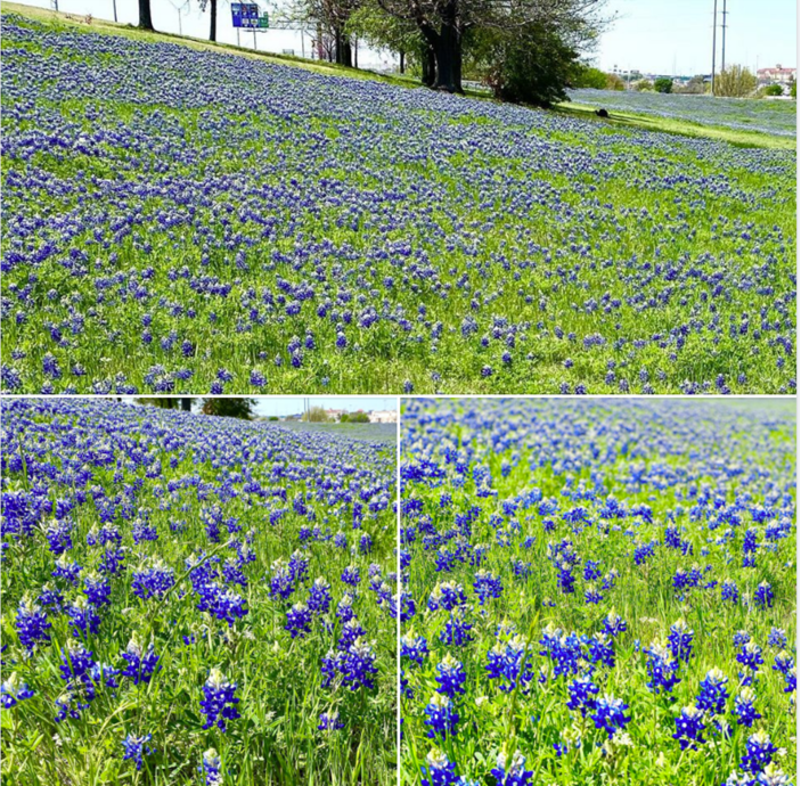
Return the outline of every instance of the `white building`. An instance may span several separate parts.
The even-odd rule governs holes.
[[[763,86],[774,84],[779,84],[786,88],[796,79],[796,68],[788,68],[782,67],[779,63],[775,67],[761,68],[757,70],[758,85]]]
[[[398,414],[396,410],[377,410],[369,413],[370,423],[396,423],[398,419]]]

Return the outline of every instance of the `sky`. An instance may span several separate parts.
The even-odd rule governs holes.
[[[691,75],[711,72],[714,0],[608,0],[607,9],[618,17],[611,29],[602,36],[596,55],[597,66],[610,71],[615,64],[622,71],[637,69],[642,72],[675,75]],[[753,69],[779,64],[795,68],[797,55],[797,15],[796,0],[727,0],[726,64],[739,63]],[[719,27],[717,38],[717,68],[720,64],[722,31]],[[719,25],[722,24],[723,0],[717,0]]]

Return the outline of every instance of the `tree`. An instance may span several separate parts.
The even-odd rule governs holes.
[[[796,90],[796,81],[793,77],[791,78],[790,79],[790,95],[793,99],[797,99]]]
[[[422,63],[424,53],[427,47],[417,27],[411,22],[386,14],[374,0],[363,0],[350,17],[346,26],[346,32],[357,37],[376,49],[387,49],[398,54],[400,74],[405,73],[408,55]]]
[[[200,0],[200,8],[201,12],[205,12],[207,6],[210,11],[210,27],[209,40],[212,42],[216,42],[217,38],[217,20],[218,0]]]
[[[772,84],[767,86],[765,90],[765,95],[770,96],[779,96],[783,95],[783,87],[778,84]]]
[[[597,31],[605,21],[601,13],[606,0],[376,0],[384,11],[397,18],[414,22],[428,45],[436,69],[432,84],[435,88],[452,92],[462,92],[462,68],[464,43],[469,31],[490,29],[509,31],[515,28],[521,30],[533,24],[539,24],[550,30],[557,31],[563,41],[577,49],[595,40]]]
[[[733,65],[726,69],[716,76],[714,94],[718,96],[729,97],[744,97],[749,95],[755,91],[757,87],[757,77],[750,72],[747,68],[740,65]]]
[[[305,31],[314,36],[321,57],[323,52],[328,59],[349,67],[353,65],[351,40],[346,28],[351,17],[359,5],[359,0],[289,0],[275,15],[275,20],[279,26],[291,27]]]
[[[212,416],[236,418],[246,420],[251,420],[253,416],[256,403],[255,399],[245,398],[207,398],[203,400],[202,411],[203,414]]]
[[[560,38],[556,31],[540,23],[533,23],[523,28],[513,28],[506,32],[491,31],[490,35],[494,40],[488,55],[489,67],[485,80],[492,88],[495,96],[506,101],[529,104],[546,107],[567,99],[565,88],[571,81],[578,63],[578,53]]]
[[[705,91],[705,80],[703,75],[694,75],[685,86],[678,88],[674,88],[672,92],[678,92],[688,94],[703,94]]]
[[[316,406],[310,408],[310,410],[303,415],[302,420],[309,422],[327,423],[331,421],[326,411],[322,407]]]
[[[572,87],[579,88],[606,89],[607,79],[607,75],[600,69],[586,65],[580,63],[574,70],[572,82]]]
[[[653,86],[656,92],[661,93],[667,94],[672,92],[672,79],[665,77],[659,77],[654,81]]]
[[[138,27],[143,30],[154,31],[151,14],[150,4],[150,0],[138,0],[139,18],[139,22]]]
[[[625,84],[621,77],[616,74],[610,73],[605,75],[606,82],[605,89],[615,91],[625,91]]]

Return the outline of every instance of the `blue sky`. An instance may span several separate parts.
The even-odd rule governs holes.
[[[608,10],[618,14],[618,21],[602,38],[596,53],[596,63],[606,71],[616,65],[622,69],[638,69],[644,72],[691,74],[711,72],[711,56],[713,0],[608,0]],[[785,66],[796,66],[797,32],[795,0],[727,0],[728,12],[727,62],[746,65],[753,69],[779,63]],[[300,56],[302,47],[300,35],[294,32],[273,30],[257,35],[258,49],[278,52],[292,48]],[[185,0],[151,0],[156,29],[178,33],[178,15],[176,7],[184,5]],[[68,13],[87,14],[112,19],[112,0],[59,0],[59,9]],[[208,14],[199,13],[197,0],[192,0],[189,11],[181,16],[183,33],[197,37],[208,37]],[[217,35],[221,42],[236,43],[236,33],[232,26],[229,6],[226,0],[221,0]],[[119,22],[137,23],[137,0],[116,0]],[[388,66],[388,56],[361,49],[360,65],[368,67]],[[253,33],[242,33],[241,45],[253,46]],[[49,0],[28,0],[31,5],[49,8]],[[305,53],[309,55],[310,41],[307,35],[304,39]],[[268,4],[261,0],[260,6],[265,9]],[[717,0],[720,11],[724,0]]]
[[[608,9],[618,15],[618,20],[601,39],[596,58],[600,67],[608,71],[616,64],[621,69],[638,69],[644,72],[692,74],[711,72],[713,0],[609,0]],[[746,65],[752,69],[780,64],[792,67],[796,66],[797,48],[797,16],[795,0],[727,0],[727,21],[726,62]],[[718,69],[721,43],[721,28],[718,32]],[[720,25],[723,0],[717,0]]]

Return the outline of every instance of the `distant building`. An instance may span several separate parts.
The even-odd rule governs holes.
[[[787,89],[796,78],[796,68],[785,68],[779,64],[774,67],[762,68],[757,70],[758,86],[766,86],[772,84],[778,84]]]
[[[398,413],[394,410],[386,411],[379,411],[372,411],[369,413],[370,423],[396,423],[398,418],[397,417]]]

